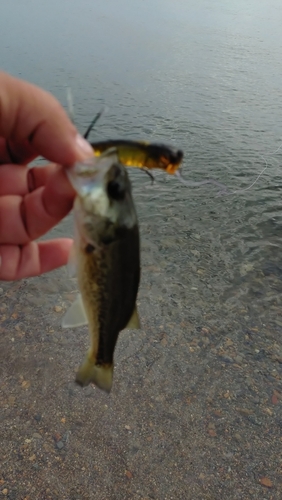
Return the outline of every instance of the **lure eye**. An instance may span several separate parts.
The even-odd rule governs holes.
[[[125,197],[125,190],[123,185],[117,181],[115,180],[111,180],[113,181],[108,182],[107,189],[108,194],[111,199],[116,200],[123,200]]]

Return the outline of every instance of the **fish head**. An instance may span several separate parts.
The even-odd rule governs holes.
[[[148,149],[149,151],[149,155],[156,164],[158,168],[165,170],[168,174],[174,174],[178,169],[182,161],[183,157],[183,153],[181,150],[177,150],[164,144],[149,144]]]
[[[95,225],[95,232],[99,231],[103,233],[103,237],[106,238],[106,232],[113,234],[113,228],[120,229],[123,227],[127,229],[133,228],[137,223],[137,219],[131,192],[131,184],[125,168],[119,161],[115,149],[113,148],[102,155],[98,158],[94,157],[82,163],[78,163],[68,170],[68,176],[70,181],[77,193],[75,204],[75,211],[80,213],[80,220],[84,220],[84,227],[93,234]]]

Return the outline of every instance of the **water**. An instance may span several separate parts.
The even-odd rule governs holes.
[[[140,334],[122,334],[117,351],[116,388],[110,400],[93,389],[85,400],[84,392],[72,387],[73,371],[83,355],[88,334],[61,334],[59,316],[52,309],[58,303],[65,309],[76,290],[76,283],[68,279],[64,270],[17,284],[3,284],[4,304],[2,308],[2,350],[8,358],[3,364],[3,399],[28,377],[33,381],[25,396],[17,389],[13,408],[7,411],[9,424],[17,417],[28,434],[33,432],[33,413],[38,410],[46,420],[40,432],[52,435],[67,413],[69,440],[58,460],[63,470],[58,471],[48,438],[45,453],[51,462],[49,474],[37,459],[39,469],[31,470],[38,485],[31,497],[50,498],[205,498],[278,498],[281,486],[279,458],[281,373],[281,312],[282,266],[280,254],[282,229],[281,210],[281,187],[282,119],[279,105],[282,93],[281,38],[282,7],[278,1],[248,2],[143,0],[135,4],[127,0],[41,2],[29,0],[2,4],[0,18],[1,36],[0,61],[4,70],[40,85],[51,92],[66,106],[66,87],[70,86],[74,95],[76,124],[82,133],[104,104],[110,109],[92,132],[93,140],[113,138],[139,138],[170,143],[184,150],[183,176],[190,180],[216,179],[238,194],[218,196],[214,185],[188,189],[173,178],[157,173],[155,185],[139,170],[131,173],[142,238],[142,280],[139,296],[139,307],[144,328]],[[32,485],[19,490],[12,480],[13,452],[6,459],[8,477],[16,498],[27,494]],[[72,235],[72,224],[70,216],[52,231],[53,235]],[[260,477],[270,476],[276,490],[261,488]],[[72,472],[73,488],[64,477],[63,467]],[[11,438],[16,448],[22,440],[15,431]],[[23,473],[32,474],[24,462],[16,465]],[[266,170],[254,186],[247,190],[265,166]],[[9,348],[11,331],[16,332],[12,349]],[[23,348],[26,361],[17,362]],[[25,420],[20,415],[21,407],[28,415]],[[76,422],[82,421],[82,428],[77,433]],[[252,435],[253,456],[248,452]],[[96,445],[88,444],[90,434]],[[212,434],[214,418],[216,437]],[[265,443],[259,437],[268,435]]]

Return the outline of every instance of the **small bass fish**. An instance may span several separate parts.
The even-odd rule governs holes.
[[[119,162],[126,166],[152,169],[161,169],[170,174],[174,174],[178,170],[183,158],[183,152],[180,150],[175,150],[167,145],[150,143],[141,141],[119,140],[107,140],[109,141],[94,142],[90,143],[93,148],[95,156],[99,156],[111,148],[115,148],[118,156]]]
[[[101,389],[110,392],[113,378],[113,355],[119,332],[126,328],[140,328],[136,304],[140,275],[140,257],[138,221],[131,193],[131,185],[125,168],[118,160],[115,150],[110,150],[100,157],[81,164],[77,164],[68,171],[69,179],[77,193],[74,205],[75,237],[70,266],[75,264],[80,294],[63,319],[62,326],[66,328],[89,324],[90,347],[85,360],[77,372],[76,381],[80,386],[85,386],[92,382]]]

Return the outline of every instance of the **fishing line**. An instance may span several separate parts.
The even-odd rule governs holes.
[[[70,87],[66,88],[67,99],[67,103],[68,113],[71,120],[74,125],[75,123],[74,100],[72,91]],[[90,133],[93,129],[96,123],[102,115],[106,113],[108,108],[105,105],[95,116],[88,127],[84,135],[84,138],[87,139]]]
[[[265,166],[252,183],[248,187],[232,191],[231,192],[227,186],[213,179],[206,179],[202,181],[190,181],[183,178],[180,170],[176,171],[174,175],[183,184],[188,187],[198,187],[204,185],[210,184],[214,185],[220,189],[216,196],[225,196],[243,193],[249,190],[257,183],[261,176],[262,176],[269,166],[266,158],[262,155],[259,156],[265,161]],[[90,133],[93,129],[96,123],[107,110],[107,107],[103,107],[95,116],[88,127],[84,135],[84,138],[87,139]],[[67,96],[68,110],[71,121],[74,123],[74,110],[73,95],[70,87],[67,87]],[[144,168],[142,169],[151,179],[153,185],[155,178],[148,169]],[[279,147],[273,152],[268,154],[267,156],[275,156],[282,147],[282,142]]]
[[[219,193],[223,194],[228,193],[229,195],[228,187],[223,184],[213,179],[208,179],[201,181],[192,181],[186,180],[182,177],[181,172],[177,171],[176,171],[174,175],[178,178],[181,183],[189,187],[196,187],[207,184],[212,184],[222,189]]]
[[[242,193],[249,190],[250,189],[256,184],[259,179],[263,174],[268,167],[267,161],[265,160],[266,165],[256,178],[253,183],[246,188],[245,188],[230,192],[227,191],[226,193],[218,193],[219,195],[221,194],[230,195]]]
[[[73,124],[75,124],[74,115],[75,117],[74,108],[74,103],[72,91],[70,87],[67,87],[66,92],[68,112],[70,118]]]
[[[247,191],[252,188],[267,169],[269,166],[266,158],[262,155],[260,155],[262,159],[263,159],[265,163],[265,167],[263,169],[258,175],[252,184],[247,187],[248,188],[240,189],[235,191],[224,193],[227,195],[239,194],[243,192]],[[282,146],[282,142],[279,147],[272,153],[269,153],[268,156],[273,156],[278,153]]]
[[[196,187],[207,184],[212,184],[222,189],[216,194],[219,196],[225,196],[243,193],[251,189],[258,181],[263,174],[269,167],[267,160],[263,155],[260,155],[265,162],[265,166],[252,183],[248,187],[240,189],[234,191],[230,191],[227,186],[213,179],[208,179],[201,181],[193,181],[185,180],[182,176],[180,171],[175,172],[175,176],[178,178],[181,183],[189,187]],[[278,152],[282,147],[282,142],[279,147],[272,153],[269,153],[268,156],[273,156],[278,153]]]

